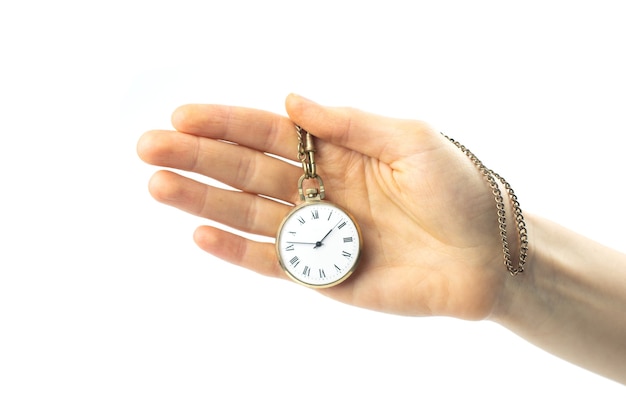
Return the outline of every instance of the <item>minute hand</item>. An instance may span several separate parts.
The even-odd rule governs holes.
[[[331,232],[338,226],[341,221],[340,219],[333,228],[330,229],[322,239],[317,242],[316,243],[314,249],[318,248],[318,247],[322,246],[323,243],[322,243]]]

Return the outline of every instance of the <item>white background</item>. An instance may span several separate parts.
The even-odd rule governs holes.
[[[626,250],[623,197],[626,81],[624,13],[619,1],[430,1],[203,1],[108,2],[44,1],[2,2],[0,17],[0,416],[131,416],[270,415],[274,416],[421,415],[625,415],[624,387],[549,355],[493,323],[460,321],[448,318],[401,318],[347,307],[287,282],[264,278],[213,259],[192,244],[193,228],[207,222],[153,202],[145,187],[154,168],[143,164],[135,155],[135,142],[144,130],[169,127],[169,115],[180,103],[197,102],[243,105],[283,113],[283,98],[292,91],[325,104],[351,106],[391,116],[423,119],[465,143],[490,167],[504,175],[515,188],[524,209],[552,219],[617,249]]]

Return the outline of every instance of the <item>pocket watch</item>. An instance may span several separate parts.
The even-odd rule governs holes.
[[[286,216],[279,227],[276,239],[276,250],[280,266],[291,279],[305,286],[315,288],[327,288],[343,282],[355,271],[362,251],[362,238],[360,229],[354,217],[344,209],[335,204],[324,201],[325,189],[321,177],[317,175],[314,154],[313,136],[296,125],[299,140],[298,151],[298,158],[302,163],[304,171],[298,182],[298,187],[301,204],[294,207]],[[311,180],[317,182],[318,188],[303,189],[304,180]]]

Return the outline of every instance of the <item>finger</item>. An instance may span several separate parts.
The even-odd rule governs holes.
[[[293,123],[285,117],[261,110],[217,105],[206,105],[193,104],[180,107],[172,114],[172,124],[177,130],[199,136],[233,142],[255,149],[291,159],[295,157],[294,148],[297,143],[297,135]]]
[[[388,118],[349,108],[325,107],[297,95],[291,94],[286,98],[286,108],[291,120],[322,140],[359,152],[387,163],[391,163],[413,154],[428,150],[433,146],[439,146],[441,141],[439,135],[424,123],[416,121]]]
[[[219,258],[228,262],[254,271],[262,275],[285,278],[286,277],[279,265],[276,254],[274,245],[270,243],[266,243],[256,242],[231,233],[226,232],[209,226],[201,226],[194,232],[194,240],[199,247],[209,253]]]
[[[292,188],[284,186],[286,180],[294,184],[302,173],[302,169],[288,163],[255,150],[246,147],[200,137],[180,132],[164,131],[152,131],[144,134],[139,140],[137,148],[139,156],[146,162],[155,165],[195,172],[215,179],[225,184],[249,193],[259,194],[286,201],[294,201],[296,194]]]
[[[283,218],[291,207],[271,200],[247,193],[225,190],[209,186],[196,181],[168,171],[158,171],[152,178],[149,185],[149,191],[156,200],[195,215],[207,218],[242,231],[265,236],[274,236]]]

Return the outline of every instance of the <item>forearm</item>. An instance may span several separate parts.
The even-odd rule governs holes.
[[[546,220],[531,216],[527,220],[531,238],[531,254],[526,272],[516,277],[507,278],[491,318],[538,346],[564,359],[597,373],[626,384],[626,256]]]

